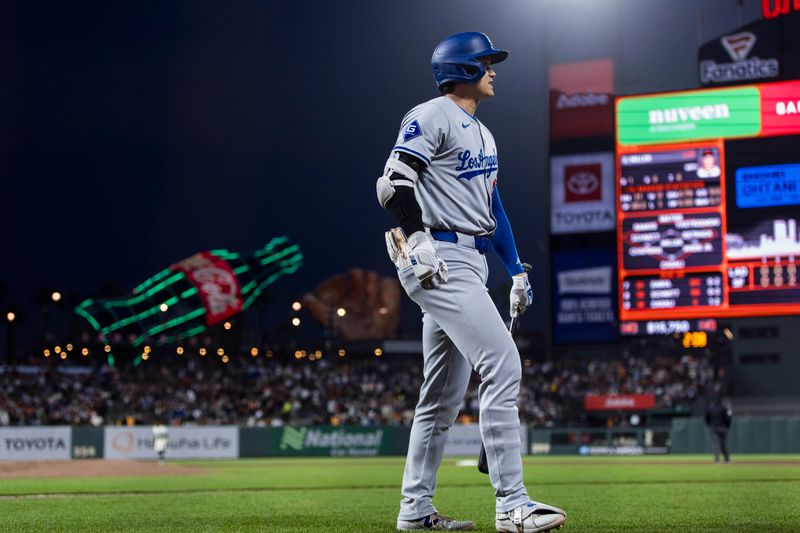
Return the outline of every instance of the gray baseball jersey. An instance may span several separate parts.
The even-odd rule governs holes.
[[[489,130],[474,116],[469,114],[447,97],[441,96],[419,105],[412,109],[403,119],[402,126],[393,150],[406,152],[424,161],[427,166],[420,176],[415,187],[415,194],[422,211],[423,224],[434,229],[451,230],[473,235],[485,235],[493,233],[496,225],[491,209],[491,199],[498,175],[498,159],[495,141]]]
[[[520,425],[516,404],[521,376],[519,353],[485,286],[489,274],[485,256],[473,249],[448,242],[434,241],[433,247],[449,267],[449,280],[438,289],[423,290],[411,269],[399,270],[400,281],[409,296],[423,311],[423,340],[424,378],[411,432],[402,489],[403,498],[397,521],[414,520],[436,512],[432,500],[449,428],[455,422],[473,368],[481,375],[480,398],[480,431],[487,453],[491,481],[495,489],[497,512],[507,512],[530,501],[522,480]],[[436,229],[452,230],[473,235],[485,235],[494,232],[496,223],[491,210],[491,200],[498,173],[497,149],[492,135],[480,122],[447,97],[439,97],[415,107],[406,116],[393,151],[407,152],[425,161],[427,165],[415,184],[415,194],[422,211],[424,225]]]

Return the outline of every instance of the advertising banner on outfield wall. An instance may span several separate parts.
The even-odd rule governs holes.
[[[239,429],[235,426],[215,426],[210,427],[168,427],[167,458],[193,459],[214,458],[237,458],[239,450]],[[106,427],[104,437],[104,454],[106,459],[155,459],[157,455],[154,450],[152,426],[137,426],[135,427]]]
[[[273,428],[271,432],[272,445],[271,450],[272,455],[289,456],[369,456],[386,455],[391,453],[391,428],[379,426],[369,427],[336,427],[330,426],[296,427],[287,426],[280,428]]]
[[[482,441],[478,424],[465,424],[463,425],[455,425],[448,430],[448,436],[444,454],[450,456],[459,456],[464,455],[469,456],[478,455],[480,451]],[[521,449],[522,454],[526,454],[528,446],[528,431],[526,426],[520,426]]]
[[[71,428],[66,426],[52,426],[50,427],[18,427],[0,428],[0,460],[61,460],[70,459],[71,451]]]
[[[584,409],[587,411],[609,411],[632,410],[647,410],[655,408],[655,395],[650,392],[645,394],[632,394],[586,395],[584,399]]]
[[[612,231],[615,227],[614,180],[613,152],[598,152],[555,156],[551,156],[551,234],[573,234],[591,232]]]

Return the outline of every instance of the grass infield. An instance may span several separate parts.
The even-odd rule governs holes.
[[[174,464],[186,467],[187,475],[136,477],[86,477],[0,479],[0,531],[121,531],[174,532],[237,531],[248,532],[393,532],[399,501],[404,458],[315,458],[206,461],[187,461]],[[621,458],[525,457],[525,481],[531,497],[564,508],[569,515],[563,533],[571,532],[741,531],[800,532],[800,455],[739,456],[729,465],[714,465],[709,456],[676,456]],[[456,467],[456,458],[445,458],[439,477],[435,503],[442,514],[476,520],[478,531],[494,531],[494,497],[488,478],[472,467]]]

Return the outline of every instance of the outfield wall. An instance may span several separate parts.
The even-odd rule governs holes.
[[[712,454],[711,435],[702,418],[697,417],[672,419],[671,425],[658,428],[531,428],[530,446],[529,453],[539,455],[555,454],[570,455],[636,455],[669,453],[676,454]],[[800,416],[735,416],[729,434],[728,442],[731,453],[800,453]]]
[[[743,453],[800,453],[800,416],[740,416],[733,419],[728,438],[729,449],[732,454]],[[671,453],[712,453],[711,435],[701,418],[673,419],[671,430]]]
[[[182,426],[169,428],[167,457],[175,459],[204,459],[250,457],[334,456],[350,457],[391,456],[405,455],[408,446],[410,426],[337,427],[320,426],[260,428],[242,428],[235,426]],[[710,435],[701,418],[674,419],[670,427],[658,428],[555,428],[521,427],[522,449],[526,454],[609,455],[633,455],[671,453],[712,453]],[[104,458],[109,459],[155,459],[151,426],[119,427],[86,427],[49,426],[45,427],[0,427],[0,460],[46,460]],[[734,418],[729,439],[731,453],[800,453],[800,416],[742,417]],[[477,455],[481,443],[478,425],[455,425],[450,431],[445,455]]]

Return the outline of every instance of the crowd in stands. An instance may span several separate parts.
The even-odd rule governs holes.
[[[410,425],[422,378],[421,358],[390,358],[377,359],[265,360],[254,361],[234,357],[225,365],[199,359],[179,360],[180,364],[160,364],[156,359],[129,370],[110,366],[74,367],[53,365],[9,367],[0,370],[0,425],[106,425],[131,416],[143,424],[161,420],[173,423],[260,426],[312,424],[355,425],[392,424]],[[657,408],[689,407],[708,390],[714,379],[714,368],[707,357],[685,355],[681,357],[576,360],[561,364],[524,362],[519,405],[521,421],[542,426],[563,425],[569,421],[575,404],[587,394],[654,393]],[[460,421],[476,421],[478,414],[478,377],[474,374],[460,414]]]

